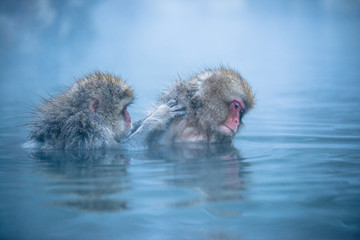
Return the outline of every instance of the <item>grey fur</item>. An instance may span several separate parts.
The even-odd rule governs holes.
[[[231,69],[221,67],[216,69],[210,69],[195,75],[188,80],[179,80],[166,92],[162,96],[159,101],[159,105],[163,104],[172,99],[177,99],[179,104],[187,107],[186,115],[178,118],[171,122],[164,131],[160,132],[157,130],[152,134],[153,138],[149,142],[159,141],[163,143],[192,141],[197,142],[231,142],[236,133],[235,131],[232,135],[227,135],[222,132],[219,127],[222,124],[229,113],[229,104],[234,97],[242,99],[246,107],[246,111],[242,112],[241,117],[254,107],[255,102],[254,95],[248,83],[235,71]],[[185,135],[191,133],[194,137],[190,141],[190,137]]]
[[[124,144],[133,148],[140,146],[145,146],[149,145],[150,141],[153,141],[155,136],[161,133],[166,130],[168,126],[173,120],[186,114],[186,106],[178,105],[177,99],[171,99],[165,103],[161,104],[150,114],[146,118],[135,123],[133,127],[132,131],[128,138],[124,139]]]
[[[92,149],[102,147],[120,141],[120,139],[125,137],[129,129],[126,125],[124,120],[123,109],[133,101],[134,97],[133,91],[119,78],[109,74],[95,72],[80,79],[60,95],[46,99],[40,106],[35,109],[33,116],[33,120],[28,124],[31,129],[28,138],[29,141],[24,145],[27,147],[46,148],[65,149]],[[94,112],[88,107],[93,98],[99,99],[98,109]]]

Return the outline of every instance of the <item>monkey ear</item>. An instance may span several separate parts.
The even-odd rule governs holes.
[[[92,97],[89,103],[89,109],[93,112],[97,112],[100,105],[100,101],[98,97]]]

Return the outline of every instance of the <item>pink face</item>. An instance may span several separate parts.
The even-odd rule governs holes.
[[[126,106],[123,110],[123,115],[125,123],[127,128],[131,128],[131,118],[129,112],[128,113]]]
[[[235,98],[230,102],[229,107],[229,113],[227,117],[223,123],[220,127],[221,131],[227,135],[231,135],[236,132],[240,124],[241,115],[244,113],[245,109],[246,108],[244,103],[241,99],[237,98]]]

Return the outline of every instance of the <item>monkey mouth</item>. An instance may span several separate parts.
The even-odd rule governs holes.
[[[220,127],[220,131],[226,135],[230,136],[234,134],[235,132],[235,130],[224,124],[225,125],[221,125]]]

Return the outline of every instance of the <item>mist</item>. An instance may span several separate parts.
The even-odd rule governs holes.
[[[260,107],[267,108],[266,102],[270,98],[279,104],[285,104],[284,99],[279,99],[279,95],[291,95],[300,86],[310,90],[324,89],[329,80],[359,86],[360,43],[360,1],[280,1],[248,1],[244,0],[210,1],[117,1],[113,0],[99,1],[76,1],[24,0],[22,1],[1,1],[0,6],[0,47],[1,51],[0,66],[1,102],[6,106],[17,103],[25,109],[29,107],[27,103],[36,103],[40,101],[39,96],[56,93],[83,75],[95,70],[113,73],[123,78],[136,91],[136,101],[130,110],[137,117],[143,116],[144,111],[154,103],[162,90],[179,77],[185,79],[204,69],[223,65],[236,69],[253,86]]]

